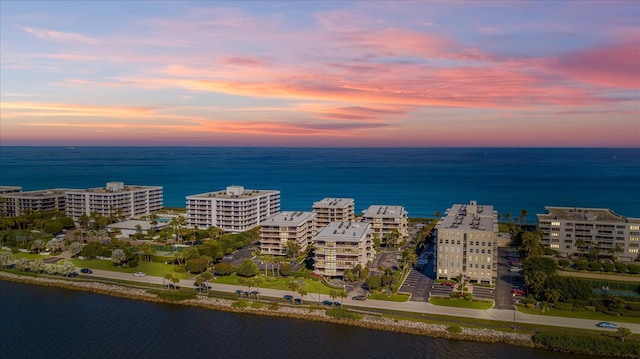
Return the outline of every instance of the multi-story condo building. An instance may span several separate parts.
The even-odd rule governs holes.
[[[640,240],[640,218],[629,218],[618,215],[609,209],[587,208],[545,207],[547,214],[537,214],[538,227],[543,234],[541,241],[543,245],[557,251],[562,255],[568,256],[574,254],[586,254],[597,249],[599,256],[614,257],[620,261],[632,261],[638,258]]]
[[[439,221],[435,228],[437,244],[437,278],[442,279],[452,279],[460,275],[473,283],[493,284],[493,278],[497,275],[497,256],[498,252],[497,243],[498,234],[497,215],[492,206],[484,205],[477,205],[476,201],[471,201],[468,205],[456,204],[451,207]]]
[[[331,222],[338,221],[348,222],[355,220],[355,210],[354,199],[350,198],[326,198],[313,204],[313,210],[317,215],[317,221],[318,229],[327,225]]]
[[[298,252],[304,252],[312,241],[316,234],[316,214],[312,212],[282,212],[267,219],[260,224],[260,249],[262,254],[279,255],[287,255],[289,243],[295,244]]]
[[[0,194],[13,193],[21,192],[22,191],[22,187],[18,186],[0,186]]]
[[[280,212],[280,192],[273,190],[254,190],[246,189],[242,186],[229,186],[224,190],[194,195],[186,196],[187,212],[187,225],[191,227],[207,228],[213,226],[217,227],[225,231],[237,233],[248,230],[257,226],[271,216]]]
[[[367,222],[372,224],[372,235],[380,239],[392,234],[397,231],[398,239],[403,239],[408,237],[408,214],[402,206],[393,206],[371,205],[367,210],[363,211],[362,222]]]
[[[121,219],[129,219],[138,217],[148,215],[163,208],[163,187],[159,186],[148,186],[126,185],[122,182],[107,182],[105,187],[101,187],[78,190],[70,190],[66,191],[66,215],[72,218],[76,222],[82,214],[90,215],[95,212],[105,216],[110,216],[115,215]]]
[[[327,225],[318,231],[314,241],[315,249],[314,259],[315,265],[314,273],[325,276],[332,277],[343,277],[346,269],[352,268],[358,264],[362,266],[366,266],[372,261],[375,254],[371,232],[371,224],[360,222],[332,222]]]
[[[26,213],[37,211],[54,211],[65,212],[66,206],[66,196],[65,192],[70,189],[44,189],[46,190],[4,192],[0,196],[0,214],[10,217],[16,217]]]

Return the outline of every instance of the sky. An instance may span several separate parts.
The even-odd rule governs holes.
[[[230,2],[216,1],[104,1],[1,1],[0,6],[0,145],[82,146],[86,145],[187,146],[398,147],[640,147],[640,1],[630,1],[242,1]]]

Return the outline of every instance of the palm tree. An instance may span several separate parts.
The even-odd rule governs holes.
[[[575,243],[576,248],[578,249],[580,258],[582,258],[584,254],[586,247],[586,243],[584,239],[582,238],[578,238]]]
[[[620,246],[619,244],[616,244],[614,247],[609,249],[609,252],[613,261],[616,262],[617,258],[618,255],[624,251]]]
[[[623,327],[618,327],[617,331],[619,334],[622,342],[624,342],[626,337],[630,336],[631,335],[631,331],[629,328]]]
[[[292,297],[296,295],[295,294],[296,292],[300,287],[300,285],[298,281],[297,280],[293,280],[288,283],[289,288],[292,290]],[[292,298],[292,302],[293,302],[293,298]]]
[[[520,213],[520,220],[521,224],[525,224],[526,220],[526,219],[528,212],[526,209],[522,209]]]
[[[531,256],[534,257],[541,257],[544,253],[544,249],[542,245],[540,240],[541,236],[540,230],[533,232],[527,232],[522,235],[522,243],[520,249],[523,253],[525,257]]]

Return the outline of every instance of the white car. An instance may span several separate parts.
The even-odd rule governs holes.
[[[145,277],[146,274],[143,272],[135,272],[133,275],[133,276],[138,277]]]
[[[511,267],[510,271],[513,272],[520,272],[522,269],[519,267]]]

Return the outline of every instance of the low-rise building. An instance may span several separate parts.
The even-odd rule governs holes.
[[[262,254],[275,255],[286,255],[289,248],[299,253],[304,252],[312,241],[316,234],[316,214],[312,212],[303,212],[282,212],[270,217],[260,224],[260,249]],[[295,245],[291,247],[288,246]]]
[[[479,283],[492,284],[497,274],[497,256],[498,252],[497,243],[498,233],[497,212],[493,210],[493,206],[485,205],[477,205],[476,201],[470,201],[470,204],[454,204],[439,221],[435,228],[437,248],[437,279],[452,279],[460,276],[473,283]]]
[[[280,212],[280,191],[270,190],[254,190],[246,189],[242,186],[229,186],[224,190],[193,195],[186,197],[187,213],[187,225],[191,227],[208,228],[214,226],[226,231],[237,233],[248,230],[257,226],[271,216]]]
[[[372,239],[371,230],[371,224],[360,222],[332,222],[327,225],[318,231],[314,241],[315,250],[314,259],[315,266],[314,273],[320,275],[330,277],[343,277],[346,270],[355,267],[358,263],[363,267],[367,266],[373,259],[375,252]]]
[[[66,210],[66,192],[70,189],[49,189],[29,191],[6,191],[0,195],[0,213],[8,217],[16,217],[25,214],[38,211],[58,211],[64,213]]]
[[[630,218],[619,215],[609,209],[587,208],[553,207],[545,207],[547,214],[537,214],[538,227],[543,233],[541,243],[548,248],[557,251],[562,255],[567,256],[575,254],[584,255],[597,250],[597,255],[601,257],[613,257],[620,261],[632,261],[638,258],[640,241],[640,218]]]
[[[22,192],[22,187],[18,186],[0,186],[0,194],[13,193]]]
[[[373,236],[383,240],[389,236],[397,236],[399,240],[408,238],[408,214],[402,206],[371,205],[369,208],[363,211],[363,215],[361,221],[371,223]]]
[[[77,222],[80,217],[84,214],[89,215],[96,212],[106,217],[115,216],[119,219],[129,219],[148,215],[163,208],[163,187],[159,186],[150,186],[126,185],[122,182],[107,182],[105,187],[101,187],[66,191],[66,215],[70,217]]]
[[[331,222],[337,221],[348,222],[355,220],[355,203],[353,198],[324,198],[323,200],[313,203],[313,210],[317,215],[317,222],[318,228],[324,227]]]

